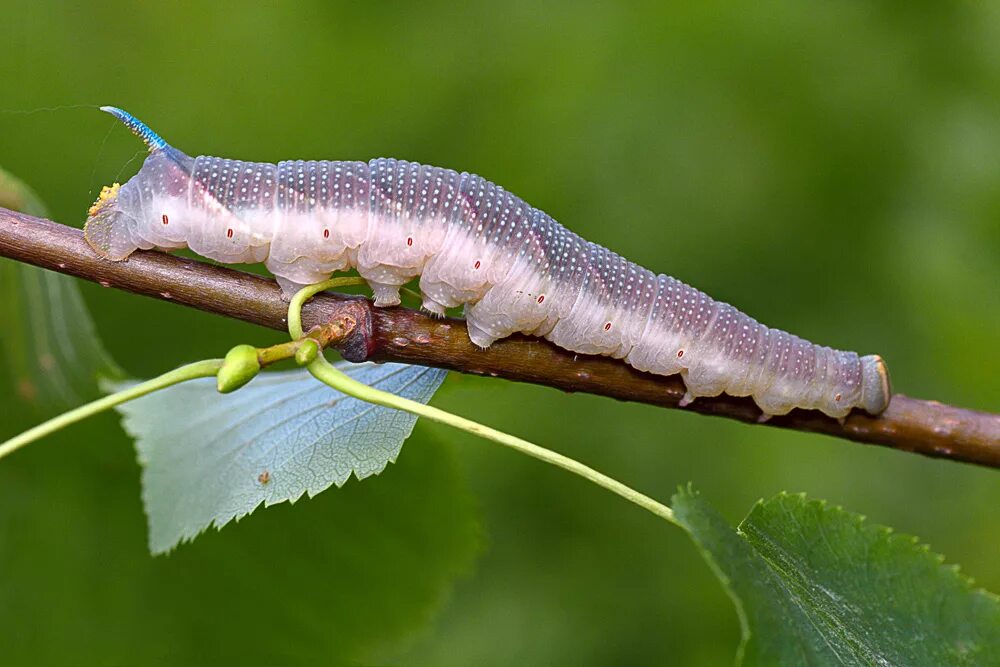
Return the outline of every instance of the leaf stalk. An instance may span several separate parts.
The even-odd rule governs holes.
[[[564,469],[610,491],[665,520],[677,524],[673,511],[667,506],[580,462],[522,439],[448,412],[374,388],[357,381],[337,369],[320,354],[306,366],[310,373],[320,381],[335,389],[360,400],[386,407],[398,409],[466,432],[502,445],[554,466]],[[289,334],[296,339],[302,338],[301,309],[304,303],[316,293],[341,285],[339,278],[304,288],[294,296],[289,306],[288,316]]]

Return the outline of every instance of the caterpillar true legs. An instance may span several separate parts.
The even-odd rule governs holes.
[[[324,280],[332,273],[354,267],[371,286],[377,306],[396,305],[401,285],[418,276],[426,310],[438,314],[464,304],[471,340],[482,348],[517,331],[539,335],[570,351],[619,357],[639,370],[664,375],[681,373],[690,397],[727,394],[752,397],[766,415],[782,415],[796,407],[816,409],[841,418],[856,407],[876,415],[886,408],[892,391],[882,358],[825,348],[767,326],[669,276],[656,274],[574,234],[543,212],[477,175],[396,160],[348,161],[290,161],[273,164],[184,155],[126,112],[106,107],[147,143],[151,152],[139,172],[123,186],[106,189],[91,209],[85,231],[88,242],[102,257],[121,261],[136,249],[189,247],[197,253],[224,263],[264,263],[287,292]]]

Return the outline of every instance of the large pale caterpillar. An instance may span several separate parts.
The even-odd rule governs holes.
[[[90,211],[85,230],[86,240],[104,258],[124,261],[134,250],[184,248],[223,263],[264,263],[286,292],[326,279],[333,272],[355,268],[371,287],[378,307],[399,304],[399,287],[418,276],[425,309],[436,314],[464,304],[470,339],[482,348],[517,331],[541,336],[570,351],[618,357],[639,370],[662,375],[681,373],[687,389],[686,400],[723,393],[752,397],[766,416],[784,414],[795,408],[817,409],[833,417],[844,417],[855,407],[876,415],[885,409],[891,396],[888,375],[881,357],[831,349],[762,325],[740,311],[664,274],[658,275],[572,233],[543,212],[480,176],[400,160],[247,162],[204,156],[193,158],[172,147],[141,122],[121,109],[103,106],[146,142],[150,153],[139,172],[124,185],[106,190]]]

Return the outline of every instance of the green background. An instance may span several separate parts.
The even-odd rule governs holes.
[[[1000,410],[1000,7],[988,2],[784,2],[749,3],[143,3],[5,2],[0,9],[0,165],[32,184],[60,221],[78,226],[100,186],[135,172],[138,142],[96,109],[37,110],[65,105],[116,104],[136,114],[181,150],[257,160],[396,157],[474,171],[503,185],[586,237],[655,270],[676,276],[768,323],[831,346],[884,355],[898,391],[983,410]],[[148,557],[134,453],[110,415],[49,439],[0,464],[0,645],[13,664],[146,662],[281,655],[288,662],[329,662],[335,658],[394,664],[729,664],[740,631],[732,604],[682,532],[567,474],[438,426],[420,424],[397,464],[380,477],[291,506],[269,509],[158,560]],[[1000,591],[1000,481],[995,472],[837,440],[494,380],[452,375],[433,403],[571,455],[662,500],[690,480],[734,523],[759,499],[783,490],[805,491],[922,538],[992,591]],[[81,287],[108,349],[129,372],[146,377],[187,361],[219,355],[235,342],[273,343],[275,333],[87,284]],[[355,558],[338,558],[338,544],[314,545],[343,525],[334,521],[348,500],[355,525],[407,533],[389,550],[372,538]],[[0,439],[39,420],[4,386]],[[366,513],[366,486],[414,494],[412,501]],[[397,599],[425,587],[421,613],[397,609]],[[425,582],[419,548],[446,565]],[[354,533],[340,533],[342,548],[358,550]]]

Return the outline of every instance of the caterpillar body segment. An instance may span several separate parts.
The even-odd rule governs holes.
[[[574,234],[540,210],[478,175],[399,160],[247,162],[206,156],[192,158],[170,146],[130,114],[107,107],[150,146],[150,153],[139,172],[120,188],[106,190],[91,209],[85,230],[86,240],[102,257],[121,261],[135,250],[185,248],[223,263],[264,263],[286,291],[325,280],[333,272],[356,268],[373,289],[376,306],[399,304],[399,287],[418,276],[426,310],[442,315],[446,308],[464,305],[471,340],[482,348],[517,331],[541,336],[570,351],[621,358],[638,370],[664,375],[681,374],[689,393],[685,400],[724,393],[752,397],[766,416],[784,414],[795,408],[817,409],[833,417],[844,417],[855,407],[876,415],[886,408],[892,391],[882,359],[820,346],[757,322],[742,312],[668,276],[656,274]]]

